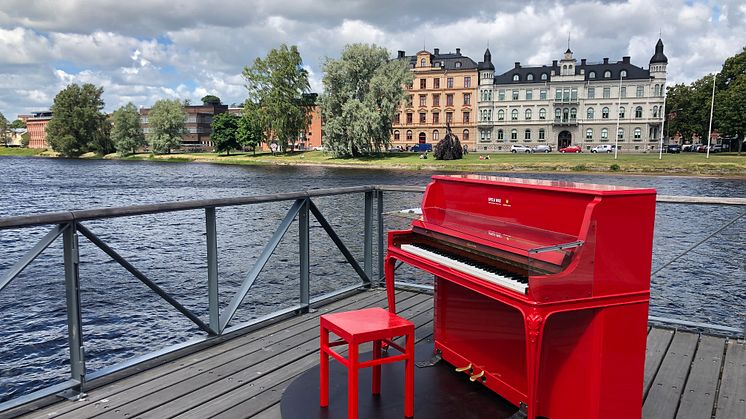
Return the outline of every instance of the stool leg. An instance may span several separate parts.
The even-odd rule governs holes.
[[[329,354],[327,353],[329,341],[329,331],[321,325],[320,332],[320,405],[322,407],[327,407],[329,403],[328,399],[329,385]]]
[[[358,415],[358,345],[355,343],[349,343],[348,350],[348,360],[349,364],[348,373],[348,419],[357,419]]]
[[[407,355],[405,367],[405,417],[414,417],[414,333],[410,332],[406,337],[406,351]]]
[[[372,367],[372,395],[380,395],[381,389],[381,365],[376,365]],[[382,344],[381,340],[375,340],[373,346],[373,359],[375,360],[381,358],[381,348]]]

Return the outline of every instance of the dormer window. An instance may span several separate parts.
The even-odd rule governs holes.
[[[625,70],[621,70],[621,77],[627,77],[627,71]]]
[[[588,73],[588,77],[594,79],[596,78],[596,73],[595,71],[591,71]]]
[[[520,80],[520,76],[518,74],[514,74],[513,79],[513,81],[518,81]]]
[[[460,61],[457,61],[455,64],[455,68],[460,68],[462,64]]]
[[[527,76],[527,81],[533,81],[534,79],[534,75],[531,73],[530,72]]]
[[[421,67],[425,67],[426,63],[426,59],[424,58],[423,57],[420,61],[420,65]]]
[[[546,73],[542,73],[541,75],[541,79],[542,81],[546,81],[548,77]]]
[[[610,78],[611,76],[611,71],[607,70],[604,73],[604,78]]]

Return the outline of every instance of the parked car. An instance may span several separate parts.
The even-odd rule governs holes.
[[[423,144],[416,144],[411,147],[409,151],[414,152],[432,152],[433,147],[432,144],[425,143]]]
[[[720,152],[727,151],[722,144],[715,144],[711,146],[711,150],[710,151],[711,153],[715,153]]]
[[[615,146],[611,144],[602,144],[591,148],[591,153],[603,153],[601,152],[609,153],[613,152],[615,148]]]
[[[678,144],[668,144],[664,149],[666,153],[679,153],[682,151],[682,147]]]
[[[390,147],[386,150],[390,153],[394,152],[403,152],[406,150],[401,146],[392,146],[394,147]]]
[[[541,152],[548,153],[552,151],[552,147],[549,145],[542,144],[532,147],[532,152]]]
[[[316,151],[324,151],[324,147],[322,146],[315,146],[311,148],[313,149],[311,150]]]
[[[525,153],[531,153],[532,151],[531,147],[530,147],[526,145],[518,144],[515,144],[511,145],[511,153],[516,153],[520,152]]]
[[[576,145],[574,146],[569,146],[564,148],[560,148],[559,151],[561,153],[581,153],[582,151],[581,147]]]

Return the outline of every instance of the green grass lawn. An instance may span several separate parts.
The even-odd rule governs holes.
[[[21,148],[13,147],[0,147],[0,156],[34,156],[39,155],[46,150],[40,149]]]

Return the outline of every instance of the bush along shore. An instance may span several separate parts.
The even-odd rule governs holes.
[[[712,153],[709,159],[701,153],[664,154],[660,160],[657,153],[635,154],[619,154],[615,161],[613,154],[593,154],[589,153],[571,154],[550,153],[524,154],[499,153],[489,155],[489,160],[477,153],[468,153],[463,159],[446,161],[436,160],[430,154],[426,160],[419,153],[385,153],[379,156],[352,158],[337,158],[319,151],[297,152],[282,154],[273,154],[266,152],[234,152],[229,155],[212,153],[184,153],[162,154],[142,153],[126,156],[115,154],[100,156],[90,153],[83,155],[82,159],[98,159],[139,160],[165,162],[194,162],[242,165],[298,165],[382,169],[485,172],[574,172],[615,173],[718,176],[746,177],[746,155],[739,156],[734,153]],[[56,153],[50,151],[12,148],[0,148],[0,156],[58,157]]]

